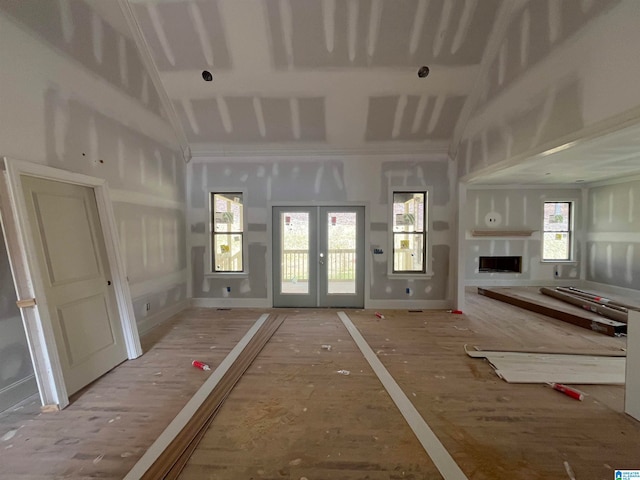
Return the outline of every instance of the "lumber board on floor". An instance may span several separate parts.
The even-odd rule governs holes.
[[[202,438],[204,432],[235,385],[284,320],[284,315],[270,315],[266,320],[245,343],[221,377],[207,396],[178,433],[165,447],[159,456],[146,469],[142,475],[137,472],[130,472],[126,478],[140,478],[144,480],[176,479],[186,464],[189,458]],[[214,370],[212,377],[217,374]]]
[[[613,336],[626,333],[627,327],[625,323],[619,322],[594,314],[585,311],[579,308],[568,305],[565,306],[559,301],[553,304],[546,300],[541,299],[542,294],[532,294],[526,290],[514,288],[495,288],[477,287],[478,294],[504,302],[572,324],[580,327],[589,329],[609,336]]]

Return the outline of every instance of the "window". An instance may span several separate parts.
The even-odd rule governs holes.
[[[231,272],[235,273],[244,272],[243,252],[244,238],[244,227],[243,194],[236,192],[232,193],[211,193],[211,206],[210,211],[212,215],[211,221],[212,229],[211,247],[212,251],[212,271],[222,273]]]
[[[572,256],[572,202],[544,202],[543,221],[543,248],[542,257],[543,261],[570,261]]]
[[[393,199],[392,238],[393,248],[393,273],[426,273],[427,269],[425,253],[427,249],[427,207],[428,191],[420,192],[393,192]]]

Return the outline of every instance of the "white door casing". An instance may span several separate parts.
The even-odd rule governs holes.
[[[63,409],[68,403],[68,393],[51,317],[49,311],[43,276],[38,260],[21,180],[23,176],[36,177],[90,187],[94,192],[106,253],[119,319],[123,332],[128,359],[138,358],[142,353],[123,261],[119,252],[117,230],[107,185],[105,180],[37,164],[5,158],[0,159],[0,172],[4,173],[0,186],[0,200],[11,265],[20,301],[35,298],[33,306],[22,308],[21,312],[33,361],[41,399],[43,405],[53,405]]]

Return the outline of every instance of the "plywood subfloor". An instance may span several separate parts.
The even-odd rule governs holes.
[[[467,292],[466,316],[435,312],[384,311],[385,320],[376,318],[373,311],[348,311],[350,317],[470,479],[568,479],[562,462],[568,461],[579,478],[612,479],[614,468],[638,468],[640,423],[622,413],[623,388],[614,386],[579,387],[590,395],[581,403],[541,385],[512,385],[498,379],[488,363],[465,356],[463,344],[492,348],[513,347],[536,351],[575,349],[620,351],[626,339],[609,337]],[[382,468],[369,478],[438,478],[415,447],[415,439],[405,436],[402,417],[387,407],[389,401],[380,385],[376,383],[340,324],[324,319],[331,310],[300,310],[309,320],[296,320],[268,345],[225,407],[228,411],[214,423],[220,438],[213,437],[205,446],[218,460],[208,467],[208,454],[197,453],[191,464],[209,478],[221,478],[229,468],[254,474],[235,478],[286,479],[353,478],[367,478],[358,469],[377,462]],[[40,414],[37,402],[26,403],[21,409],[0,415],[0,477],[15,479],[88,478],[121,479],[206,378],[207,373],[190,367],[192,358],[202,359],[215,367],[263,311],[190,309],[143,339],[147,353],[138,360],[127,362],[75,396],[69,408],[54,414]],[[316,345],[332,343],[337,350],[306,352],[311,338]],[[251,448],[258,457],[247,463],[243,448]],[[349,377],[333,372],[338,369],[352,370]],[[401,469],[391,472],[384,470],[395,464]],[[407,465],[413,468],[408,475],[401,467]],[[289,432],[294,442],[280,436]],[[331,326],[331,336],[322,333]]]
[[[284,478],[363,479],[413,478],[418,479],[439,478],[439,474],[333,310],[289,312],[285,321],[225,402],[180,478],[185,479],[215,478],[221,480],[248,478],[280,479]],[[332,346],[330,351],[322,349],[323,344]],[[350,375],[339,374],[339,370],[348,370]]]

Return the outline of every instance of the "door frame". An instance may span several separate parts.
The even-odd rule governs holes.
[[[120,251],[118,234],[110,196],[106,180],[30,162],[0,157],[0,171],[4,177],[0,184],[0,203],[9,259],[32,360],[41,400],[43,406],[53,405],[61,410],[69,404],[68,394],[64,380],[43,283],[41,270],[38,263],[21,180],[21,176],[28,176],[89,187],[94,190],[111,275],[128,358],[133,359],[142,355],[142,351],[125,268]]]
[[[278,202],[269,202],[267,206],[267,235],[269,248],[267,250],[267,296],[269,304],[273,309],[273,290],[274,286],[273,269],[274,250],[273,235],[275,225],[273,225],[273,207],[280,207],[363,207],[364,211],[364,277],[364,308],[368,308],[370,293],[370,287],[369,274],[372,260],[371,258],[369,218],[370,214],[370,202],[364,201],[344,201],[340,202],[328,201],[303,201],[299,202],[293,201],[282,201]]]

